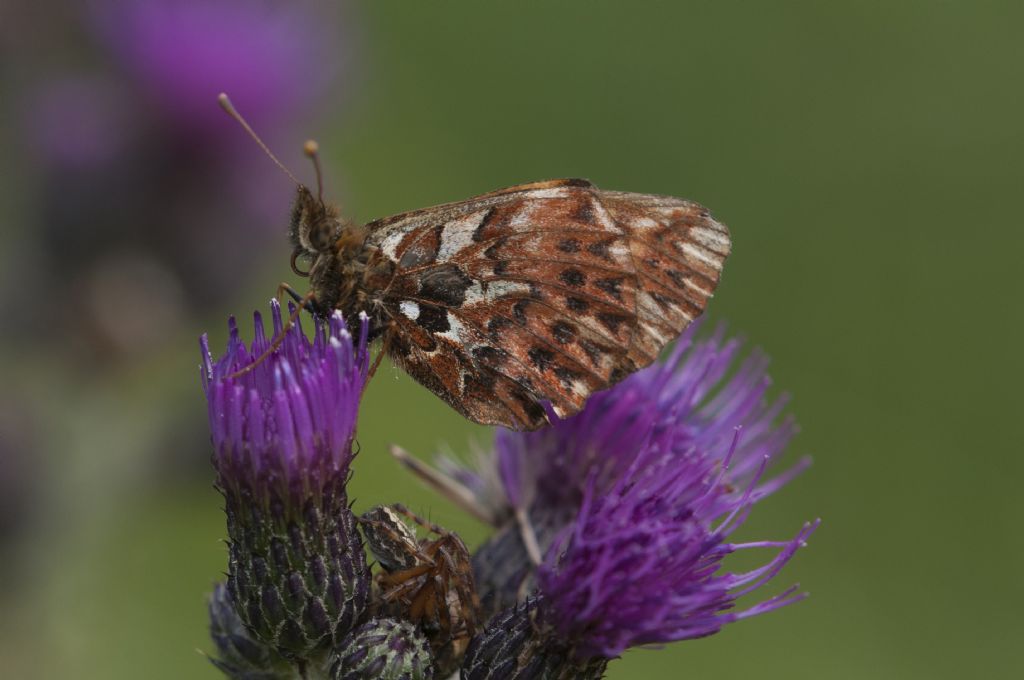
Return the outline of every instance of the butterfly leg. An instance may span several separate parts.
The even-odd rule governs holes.
[[[274,339],[268,348],[255,360],[247,366],[228,376],[231,379],[235,379],[248,373],[278,350],[283,343],[288,333],[293,327],[300,314],[303,309],[314,297],[314,291],[311,291],[299,299],[299,305],[295,307],[281,331]]]
[[[364,394],[369,384],[370,380],[375,374],[390,347],[393,335],[392,330],[392,326],[389,325],[388,329],[384,332],[381,346],[367,374],[367,379],[364,384],[363,389]]]
[[[300,295],[291,285],[286,282],[281,282],[278,287],[276,296],[278,300],[281,300],[283,295],[286,294],[307,311],[311,313],[315,313],[315,309],[309,300]]]

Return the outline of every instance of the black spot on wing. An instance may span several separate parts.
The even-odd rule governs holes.
[[[554,360],[555,356],[551,350],[543,347],[534,347],[529,350],[527,354],[530,360],[538,370],[543,371],[549,368]]]
[[[598,346],[594,343],[588,340],[582,340],[578,343],[583,350],[587,354],[588,358],[593,366],[600,366],[602,356],[606,353],[604,349]]]
[[[512,312],[513,310],[513,315],[517,323],[524,325],[527,323],[526,312],[529,302],[525,300],[521,300],[513,305]]]
[[[563,345],[573,341],[576,335],[576,330],[572,324],[560,320],[552,324],[551,329],[552,335],[556,341]]]
[[[419,297],[426,299],[451,308],[461,306],[465,299],[465,293],[472,283],[471,279],[454,263],[425,270],[421,275],[419,282]]]
[[[575,253],[580,251],[582,245],[579,239],[573,238],[561,240],[556,248],[561,251],[567,253]]]
[[[586,281],[586,276],[580,269],[572,267],[564,270],[560,273],[559,278],[565,285],[576,287],[580,287],[584,285]]]
[[[563,366],[555,366],[554,373],[565,387],[571,387],[574,381],[580,377],[578,373],[570,369]]]
[[[501,237],[495,241],[493,245],[489,246],[483,253],[485,258],[490,259],[497,259],[501,257],[500,251],[507,243],[509,237]]]
[[[494,367],[504,362],[508,356],[506,351],[494,347],[486,346],[478,346],[472,349],[472,354],[474,358],[485,365]]]
[[[594,285],[615,299],[621,301],[622,299],[621,286],[625,277],[612,277],[597,280]]]
[[[568,296],[566,299],[566,305],[571,312],[582,313],[588,310],[590,305],[586,300],[573,296]]]
[[[648,293],[651,297],[661,308],[666,309],[672,306],[673,302],[670,298],[656,291],[649,291]]]
[[[670,269],[665,272],[679,288],[684,288],[686,284],[686,275],[682,272],[672,269]]]
[[[496,342],[500,341],[502,330],[512,323],[508,318],[496,316],[490,319],[487,324],[487,330],[492,340]]]
[[[419,306],[419,313],[415,321],[417,325],[432,333],[444,333],[450,330],[450,326],[446,309],[439,306],[422,303]]]
[[[609,246],[614,239],[610,240],[605,240],[592,243],[587,247],[588,253],[605,260],[610,260],[609,250]]]
[[[619,327],[624,322],[628,321],[630,317],[605,312],[597,313],[598,320],[611,332],[617,336]]]

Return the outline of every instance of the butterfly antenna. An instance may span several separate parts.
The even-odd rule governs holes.
[[[226,93],[222,93],[218,95],[218,102],[221,107],[226,113],[243,127],[243,128],[262,149],[271,160],[297,185],[302,186],[302,184],[286,166],[280,161],[235,108]]]
[[[307,140],[303,148],[305,155],[311,159],[314,166],[317,182],[318,196],[318,201],[323,205],[323,175],[318,153],[319,149],[318,143],[314,140]]]
[[[249,373],[262,363],[281,347],[289,331],[294,327],[295,323],[304,307],[314,298],[314,291],[311,291],[301,298],[300,304],[293,309],[287,321],[279,334],[275,337],[270,345],[255,361],[243,368],[228,376],[229,379],[236,379]]]

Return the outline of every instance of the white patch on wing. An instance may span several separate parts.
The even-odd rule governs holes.
[[[522,231],[521,227],[530,227],[536,223],[533,218],[534,212],[540,207],[536,204],[527,204],[529,207],[522,208],[516,211],[508,222],[508,226],[514,230],[518,231]]]
[[[412,226],[407,226],[404,228],[396,229],[387,235],[381,243],[380,248],[388,258],[394,261],[398,261],[397,250],[402,241],[412,229]]]
[[[700,293],[702,296],[709,297],[712,295],[712,291],[700,285],[694,281],[695,277],[686,277],[684,280],[684,284],[689,288]]]
[[[660,222],[652,218],[644,216],[637,217],[634,217],[629,220],[629,225],[632,229],[639,230],[643,230],[661,228],[662,226]]]
[[[705,227],[692,227],[688,235],[704,247],[717,252],[722,253],[728,252],[730,246],[730,242],[727,236],[718,231]]]
[[[401,313],[415,322],[418,318],[420,311],[418,303],[411,301],[402,301],[399,306]]]
[[[638,310],[648,316],[659,317],[665,313],[662,308],[647,291],[639,291],[637,297],[637,304]],[[675,303],[671,302],[668,306],[674,312],[676,307]]]
[[[656,324],[648,322],[641,322],[640,327],[641,334],[647,339],[644,344],[650,343],[652,345],[656,346],[656,352],[662,348],[675,337],[674,334],[671,336],[666,336]]]
[[[621,264],[630,262],[632,257],[631,252],[628,246],[628,241],[623,239],[619,240],[613,241],[608,250],[609,253],[615,262]]]
[[[531,288],[528,284],[516,281],[502,280],[486,281],[487,288],[485,293],[483,289],[483,284],[479,281],[475,281],[465,291],[464,305],[470,305],[482,302],[489,302],[502,297],[513,294],[529,294]]]
[[[488,213],[488,209],[484,209],[451,221],[444,225],[441,235],[441,241],[436,260],[442,262],[450,260],[452,256],[474,243],[473,238],[474,233]]]
[[[683,253],[716,269],[721,269],[722,262],[720,258],[716,258],[708,251],[702,247],[688,242],[683,242],[680,247]]]
[[[436,333],[438,336],[447,338],[459,344],[466,344],[468,338],[465,332],[465,327],[455,314],[450,311],[446,314],[449,327],[449,329],[442,333]]]
[[[623,229],[619,227],[600,201],[593,197],[589,198],[590,203],[594,217],[594,224],[602,230],[611,233],[623,234]]]
[[[531,199],[543,199],[564,197],[568,195],[568,189],[565,187],[557,187],[555,188],[539,189],[531,191],[526,195]]]

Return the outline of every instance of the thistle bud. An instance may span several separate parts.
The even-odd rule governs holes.
[[[332,680],[431,680],[433,673],[432,661],[427,640],[414,624],[392,619],[376,619],[368,622],[354,631],[339,645],[332,671]]]
[[[210,634],[217,649],[218,656],[211,658],[211,662],[233,680],[273,680],[287,674],[291,667],[289,663],[268,646],[252,637],[235,611],[231,597],[224,584],[217,584],[209,602]]]
[[[269,344],[257,313],[253,344],[247,349],[233,320],[229,322],[230,338],[225,356],[214,362],[203,336],[203,384],[208,402],[218,488],[224,494],[229,538],[228,592],[240,620],[254,637],[290,660],[325,654],[357,624],[368,603],[370,577],[363,548],[346,495],[358,403],[367,374],[367,325],[364,318],[358,342],[354,343],[340,313],[317,325],[311,342],[299,328],[288,330],[279,348],[262,358]],[[274,301],[272,311],[275,336],[284,333],[280,307]]]
[[[473,639],[463,661],[460,678],[465,680],[591,680],[602,677],[607,664],[605,659],[578,660],[573,654],[569,642],[559,638],[539,620],[541,602],[534,596],[521,604],[508,608],[492,618],[483,632]]]

